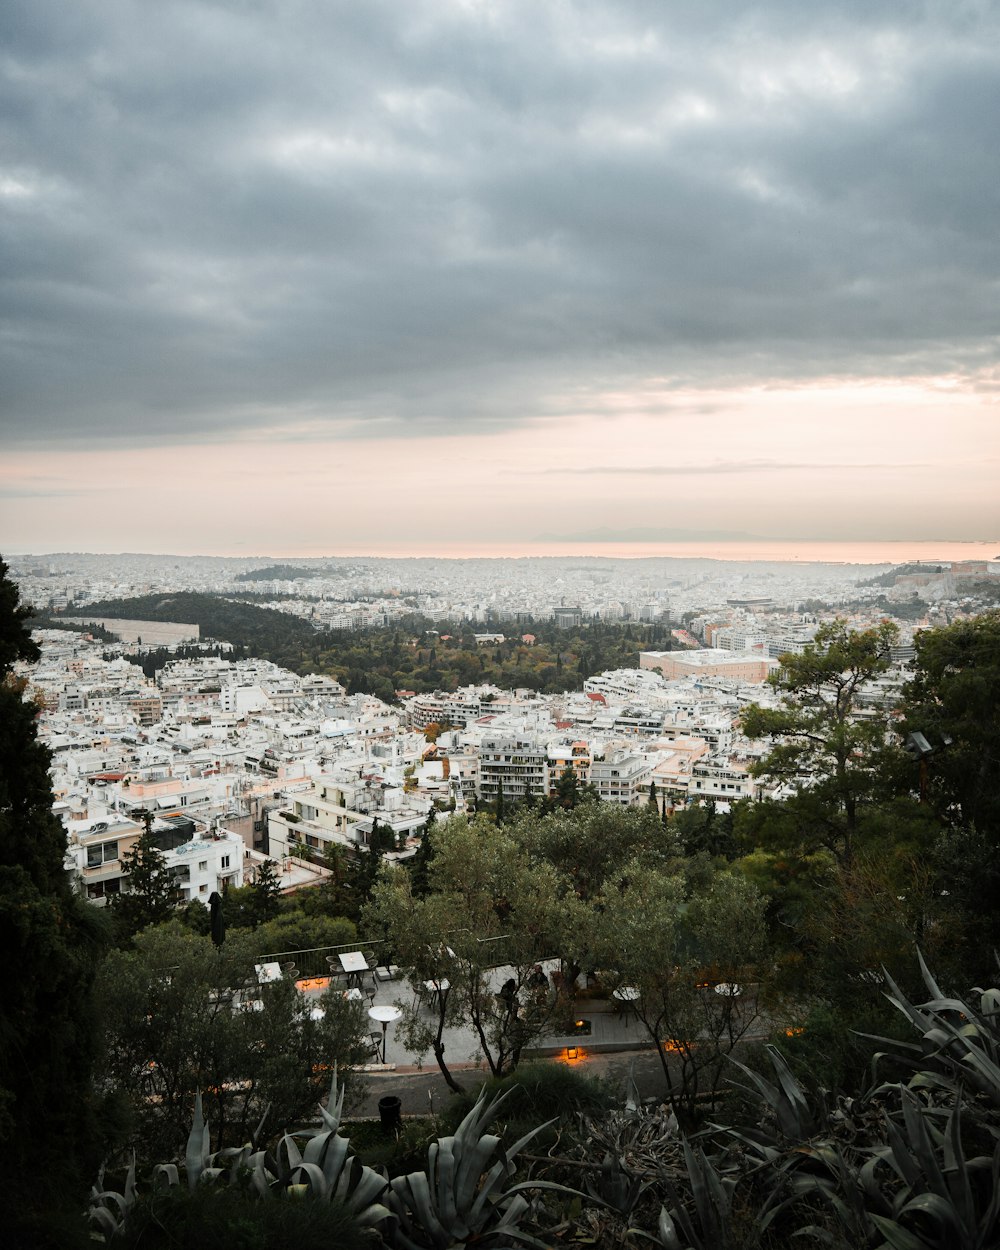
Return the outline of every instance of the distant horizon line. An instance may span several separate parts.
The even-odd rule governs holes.
[[[23,550],[9,552],[9,558],[99,557],[174,560],[210,559],[266,562],[356,560],[525,560],[529,559],[710,560],[729,562],[876,564],[951,561],[966,559],[1000,559],[1000,539],[828,539],[736,537],[715,537],[703,539],[642,539],[638,538],[537,541],[495,547],[488,543],[462,545],[461,549],[444,544],[436,550],[423,547],[405,550],[381,543],[378,549],[351,548],[340,551],[243,552],[230,550],[197,552],[81,550]],[[993,546],[998,550],[990,556],[979,549]]]

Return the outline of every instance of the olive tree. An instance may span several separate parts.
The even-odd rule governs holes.
[[[404,1014],[398,1029],[414,1053],[431,1050],[450,1088],[460,1089],[445,1056],[445,1029],[452,1026],[471,1026],[491,1075],[502,1076],[517,1066],[522,1050],[543,1032],[555,1007],[548,993],[538,993],[532,982],[534,965],[551,955],[561,903],[553,870],[537,865],[505,828],[482,816],[471,821],[461,817],[435,827],[435,855],[428,866],[429,890],[425,897],[416,896],[409,874],[398,866],[385,866],[375,888],[364,922],[386,940],[396,962],[407,968],[413,989],[421,992],[425,982],[447,983],[447,990],[435,994],[430,1014],[411,1000],[399,1000]]]
[[[690,1117],[701,1095],[716,1096],[727,1057],[757,1020],[761,964],[767,946],[763,898],[748,879],[728,871],[717,872],[691,892],[683,874],[632,862],[624,866],[605,890],[602,901],[603,928],[596,936],[595,952],[601,960],[605,979],[636,992],[633,1008],[658,1051],[672,1106]]]
[[[312,1110],[329,1082],[329,1071],[335,1063],[346,1069],[364,1059],[366,1026],[360,1006],[331,991],[309,1006],[294,984],[284,980],[262,986],[255,984],[253,935],[231,932],[223,949],[175,922],[139,933],[131,951],[112,953],[103,967],[97,987],[104,1029],[103,1075],[108,1087],[123,1094],[132,1109],[134,1138],[151,1157],[169,1157],[187,1137],[194,1094],[201,1091],[219,1145],[239,1145],[247,1141],[266,1110],[268,1135],[293,1127]],[[357,1089],[357,1078],[347,1070],[348,1090]]]

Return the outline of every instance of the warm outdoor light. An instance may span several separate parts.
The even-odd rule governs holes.
[[[579,1056],[579,1049],[576,1047],[567,1048],[567,1058],[570,1060],[576,1060]]]

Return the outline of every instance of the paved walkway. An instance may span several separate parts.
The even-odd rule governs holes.
[[[572,1064],[584,1072],[618,1084],[624,1100],[627,1078],[632,1072],[641,1098],[658,1099],[665,1095],[665,1082],[660,1058],[646,1030],[632,1012],[626,1012],[610,1000],[577,999],[579,1017],[587,1021],[590,1033],[569,1035],[556,1032],[547,1033],[522,1053],[522,1060],[541,1059]],[[351,1109],[351,1116],[377,1116],[379,1099],[389,1095],[400,1097],[403,1115],[423,1115],[441,1107],[451,1094],[431,1050],[421,1057],[406,1050],[397,1025],[389,1022],[385,1034],[385,1062],[368,1064],[366,1072],[368,1091],[360,1106]],[[450,1070],[465,1089],[474,1090],[488,1074],[478,1037],[470,1024],[445,1029],[443,1036],[445,1058]],[[374,998],[370,1004],[367,992],[362,999],[364,1007],[414,1006],[414,990],[406,980],[376,981]],[[429,995],[419,1001],[419,1010],[429,1025],[436,1024],[436,1013]],[[307,998],[318,998],[329,985],[327,978],[317,978],[306,991]],[[492,971],[498,990],[511,970],[499,967]],[[376,1018],[368,1021],[372,1033],[382,1029]]]
[[[584,1072],[618,1084],[624,1100],[626,1081],[631,1071],[643,1099],[662,1098],[666,1088],[660,1059],[643,1025],[631,1014],[617,1009],[608,1000],[590,1000],[578,999],[579,1018],[588,1021],[589,1035],[552,1033],[543,1036],[521,1056],[523,1060],[538,1059],[569,1063]],[[370,1063],[365,1071],[368,1091],[361,1105],[350,1110],[353,1116],[377,1116],[379,1098],[390,1095],[400,1097],[403,1115],[421,1115],[440,1108],[451,1094],[431,1051],[421,1057],[406,1050],[396,1024],[387,1025],[385,1064]],[[446,1028],[443,1035],[446,1062],[460,1084],[473,1091],[489,1073],[478,1038],[470,1025]],[[413,1006],[415,993],[406,980],[377,981],[372,1006]],[[430,1025],[436,1022],[436,1014],[430,1000],[419,1003],[419,1010]],[[320,995],[327,984],[312,986],[306,996]],[[496,969],[497,983],[502,985],[507,969]],[[374,1019],[369,1022],[373,1033],[382,1026]],[[367,1011],[369,1006],[367,993],[362,1000]]]
[[[425,1115],[440,1110],[452,1094],[434,1062],[421,1070],[411,1067],[388,1071],[371,1070],[366,1076],[368,1091],[362,1102],[350,1111],[349,1118],[375,1118],[379,1115],[378,1102],[384,1095],[400,1098],[402,1115]],[[642,1099],[661,1098],[664,1092],[663,1071],[658,1057],[652,1049],[639,1051],[591,1052],[584,1048],[572,1065],[588,1076],[599,1077],[618,1087],[624,1103],[628,1078],[632,1073]],[[456,1066],[452,1073],[466,1090],[473,1093],[488,1074],[482,1067]],[[547,1062],[567,1062],[553,1056]]]

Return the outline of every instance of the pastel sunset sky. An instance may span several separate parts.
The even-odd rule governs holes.
[[[1000,144],[1000,4],[964,0],[919,3],[690,0],[9,0],[0,68],[0,379],[0,551],[104,550],[245,553],[504,551],[679,539],[1000,539]]]

